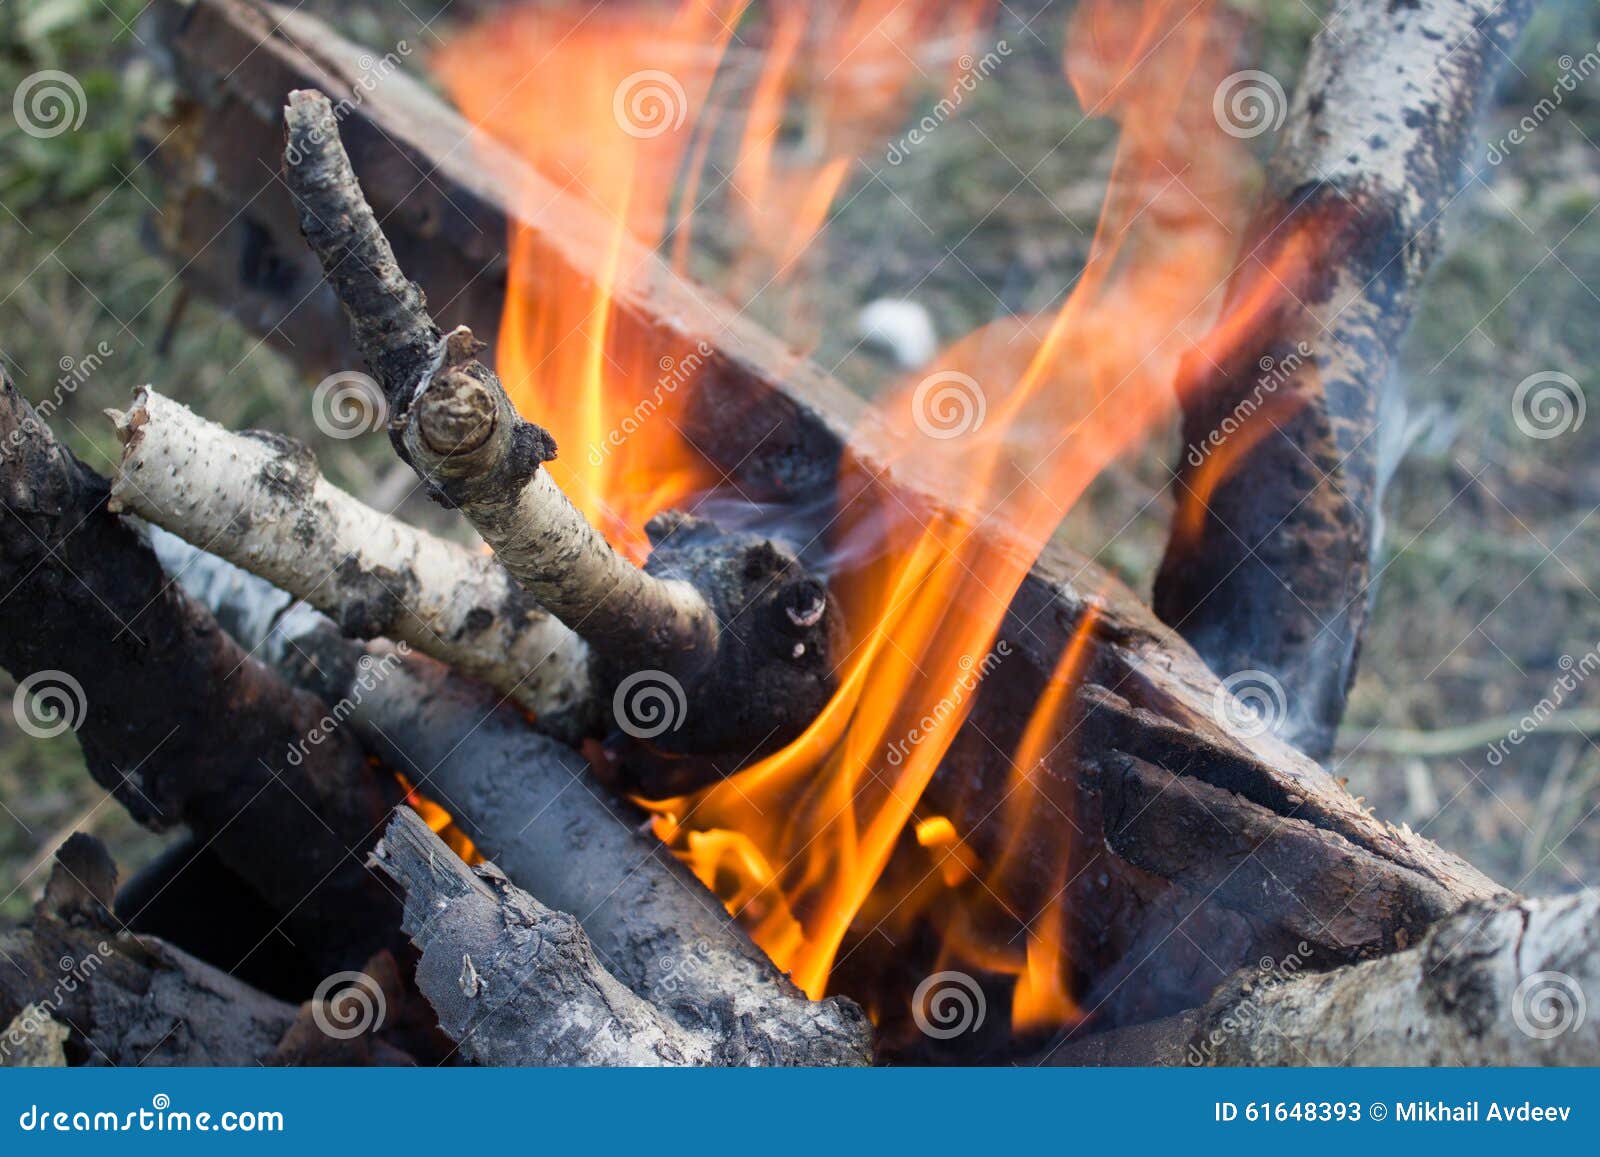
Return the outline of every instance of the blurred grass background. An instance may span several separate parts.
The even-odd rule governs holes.
[[[1446,225],[1448,253],[1434,274],[1403,358],[1409,450],[1389,491],[1381,580],[1337,771],[1387,819],[1406,822],[1520,890],[1553,892],[1600,881],[1600,750],[1592,737],[1546,729],[1491,768],[1481,746],[1435,756],[1399,754],[1393,733],[1451,728],[1525,709],[1549,693],[1563,655],[1577,658],[1600,643],[1600,531],[1588,520],[1600,503],[1600,465],[1591,424],[1549,442],[1524,437],[1511,421],[1511,392],[1530,372],[1561,370],[1600,400],[1600,75],[1592,76],[1500,166],[1480,165]],[[332,478],[369,494],[391,462],[382,438],[337,443],[318,434],[307,403],[310,383],[208,301],[183,301],[175,271],[144,242],[163,195],[137,155],[138,129],[170,99],[152,51],[142,0],[12,0],[0,6],[0,90],[8,94],[38,69],[65,69],[83,85],[88,111],[82,128],[44,141],[24,134],[0,108],[0,352],[22,391],[37,403],[57,391],[60,359],[81,360],[103,342],[113,351],[90,379],[65,398],[51,425],[94,468],[110,470],[112,439],[100,412],[149,380],[226,425],[276,428],[312,443]],[[1107,124],[1082,125],[1059,67],[1067,3],[1002,4],[998,29],[1014,51],[962,110],[897,167],[863,157],[816,259],[827,294],[805,304],[818,359],[864,390],[886,380],[887,366],[854,348],[853,313],[873,297],[910,295],[927,307],[947,340],[1005,311],[1033,310],[1058,299],[1084,261],[1115,139]],[[158,848],[86,777],[73,738],[32,741],[0,710],[0,919],[22,916],[42,879],[33,869],[75,827],[97,831],[131,870]],[[1165,537],[1175,433],[1109,471],[1061,531],[1146,592]],[[1567,57],[1598,50],[1600,11],[1591,0],[1550,0],[1518,48],[1483,133],[1497,138],[1552,89]],[[427,54],[474,5],[316,2],[306,4],[369,45],[407,37]],[[1249,21],[1242,65],[1271,71],[1290,90],[1324,2],[1240,0]],[[1600,689],[1583,686],[1567,705],[1600,706]]]

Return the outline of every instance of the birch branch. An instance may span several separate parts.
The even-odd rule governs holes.
[[[465,326],[441,336],[417,287],[406,279],[356,180],[327,97],[309,90],[289,95],[285,168],[304,232],[350,318],[356,340],[387,396],[394,447],[443,503],[461,510],[523,589],[590,643],[619,679],[627,674],[669,677],[669,695],[679,701],[666,728],[621,728],[668,750],[716,757],[695,774],[711,778],[794,737],[822,709],[832,691],[832,661],[838,617],[821,582],[807,574],[796,559],[759,536],[721,533],[708,522],[679,515],[661,515],[647,527],[654,549],[645,570],[622,558],[574,507],[542,467],[557,451],[549,433],[519,416],[498,377],[476,357],[483,347]],[[638,778],[643,791],[685,790],[682,765]]]
[[[1600,895],[1591,892],[1557,899],[1506,899],[1473,904],[1436,926],[1416,948],[1367,963],[1267,984],[1247,973],[1234,979],[1208,1004],[1180,1062],[1232,1065],[1593,1065],[1600,1061],[1600,1023],[1587,1004],[1600,996]]]
[[[1533,0],[1356,0],[1341,5],[1315,39],[1268,178],[1267,190],[1229,295],[1237,301],[1270,276],[1289,288],[1224,365],[1207,367],[1183,397],[1185,451],[1176,486],[1179,512],[1154,589],[1154,610],[1188,639],[1219,675],[1265,670],[1283,686],[1289,703],[1278,732],[1316,759],[1331,752],[1368,614],[1369,578],[1379,539],[1382,478],[1393,465],[1380,451],[1380,410],[1424,280],[1438,254],[1444,214],[1458,191],[1480,110],[1534,6]],[[1293,248],[1309,237],[1310,254],[1295,257]]]
[[[859,1065],[871,1061],[872,1028],[863,1012],[847,998],[810,1001],[780,972],[720,903],[643,825],[643,815],[587,784],[588,769],[575,751],[529,728],[525,720],[438,664],[414,655],[398,665],[382,657],[383,678],[356,690],[365,650],[341,637],[330,622],[260,580],[169,535],[159,545],[165,565],[230,628],[246,632],[241,641],[293,680],[330,700],[350,701],[349,723],[372,752],[409,777],[425,795],[443,805],[478,847],[516,883],[550,908],[576,915],[608,971],[630,990],[695,1035],[713,1037],[719,1064]]]
[[[585,643],[531,600],[492,557],[468,550],[370,508],[323,478],[309,449],[282,436],[251,432],[236,435],[145,387],[126,414],[113,414],[123,447],[122,466],[112,485],[112,502],[262,577],[329,615],[345,634],[362,639],[386,636],[406,643],[498,689],[534,715],[543,729],[570,739],[581,735],[596,710],[589,654]]]

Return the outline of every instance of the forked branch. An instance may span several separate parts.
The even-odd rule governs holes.
[[[592,644],[616,676],[645,670],[668,674],[681,685],[687,699],[676,729],[656,743],[699,754],[747,756],[782,743],[810,721],[831,692],[829,652],[834,622],[824,586],[768,541],[749,535],[722,535],[703,522],[678,516],[655,519],[649,528],[655,549],[645,570],[622,558],[570,502],[542,466],[556,455],[553,437],[519,415],[498,376],[477,358],[483,347],[464,326],[443,336],[428,312],[422,292],[405,277],[356,181],[326,96],[298,90],[289,95],[285,168],[304,232],[347,312],[358,344],[388,398],[394,447],[440,501],[463,512],[524,590]]]

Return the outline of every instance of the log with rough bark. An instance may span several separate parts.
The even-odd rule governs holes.
[[[490,861],[470,869],[410,809],[399,809],[373,853],[373,862],[406,890],[405,928],[421,952],[416,982],[438,1013],[440,1026],[473,1063],[493,1065],[564,1065],[678,1066],[714,1064],[719,1060],[709,1040],[696,1036],[623,986],[604,968],[576,918],[549,909],[510,882]]]
[[[1600,1024],[1589,1012],[1586,998],[1600,987],[1600,899],[1593,891],[1554,899],[1505,898],[1471,904],[1435,926],[1414,948],[1371,961],[1323,971],[1311,960],[1291,955],[1236,974],[1201,1008],[1165,1020],[1064,1045],[1038,1058],[1042,1063],[1075,1065],[1474,1066],[1594,1065],[1600,1057]]]
[[[415,656],[397,665],[342,638],[331,623],[260,580],[168,536],[158,544],[165,564],[255,651],[294,680],[329,700],[349,703],[348,723],[374,752],[448,810],[480,851],[497,862],[515,884],[549,907],[575,916],[610,974],[697,1037],[711,1039],[720,1058],[771,1064],[863,1064],[871,1058],[871,1026],[859,1008],[847,999],[808,1000],[769,960],[708,891],[643,826],[643,816],[591,783],[583,759],[569,748],[531,730],[520,716],[439,665]],[[362,661],[377,658],[386,676],[358,689]]]
[[[112,488],[112,509],[127,509],[255,572],[329,615],[346,635],[358,638],[388,637],[405,642],[495,687],[534,715],[544,729],[572,739],[583,734],[596,712],[589,654],[584,642],[532,601],[494,560],[374,511],[323,478],[309,449],[293,440],[259,432],[234,435],[146,387],[116,422],[124,458]]]
[[[304,1045],[290,1038],[305,1011],[266,995],[159,938],[129,932],[110,911],[117,872],[102,844],[78,833],[57,850],[47,886],[27,927],[0,934],[0,1053],[0,1066],[114,1065],[119,1066],[408,1063],[410,1057],[362,1032],[337,1037],[315,1032]]]
[[[838,616],[821,581],[771,541],[749,534],[721,534],[704,521],[665,515],[651,521],[652,556],[643,570],[622,557],[560,491],[543,465],[557,454],[553,437],[519,415],[496,374],[476,357],[485,348],[464,325],[443,335],[428,312],[423,294],[401,271],[349,164],[332,104],[318,91],[289,94],[284,171],[299,209],[301,227],[346,310],[358,345],[389,400],[391,441],[436,499],[466,516],[511,575],[534,599],[588,641],[619,681],[665,675],[685,702],[670,728],[653,729],[657,747],[740,760],[775,749],[804,729],[830,696]]]
[[[167,577],[139,531],[107,511],[108,484],[60,445],[8,379],[0,372],[0,578],[9,593],[0,603],[0,663],[31,688],[42,708],[37,726],[54,735],[73,727],[91,774],[141,823],[157,831],[187,824],[277,912],[285,932],[323,972],[357,966],[397,937],[398,910],[388,892],[364,867],[361,859],[399,793],[395,783],[371,770],[354,739],[328,727],[324,706],[249,656]],[[294,856],[283,855],[286,833],[293,833]]]
[[[1183,392],[1185,446],[1176,484],[1177,514],[1155,587],[1154,610],[1185,636],[1219,675],[1263,671],[1280,684],[1287,706],[1274,720],[1283,736],[1316,759],[1331,753],[1369,609],[1369,580],[1379,543],[1381,480],[1399,449],[1380,437],[1380,415],[1421,285],[1438,254],[1445,213],[1461,187],[1480,111],[1534,6],[1533,0],[1424,0],[1404,4],[1362,0],[1340,5],[1314,39],[1248,247],[1229,291],[1242,300],[1269,275],[1291,287],[1223,364],[1196,362]]]

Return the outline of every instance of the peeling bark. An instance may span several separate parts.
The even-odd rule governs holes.
[[[1178,514],[1155,587],[1154,610],[1187,638],[1220,676],[1259,670],[1278,680],[1288,699],[1278,732],[1317,760],[1329,755],[1356,664],[1369,604],[1372,561],[1379,545],[1381,487],[1380,410],[1423,280],[1438,253],[1443,215],[1460,187],[1479,112],[1533,7],[1532,0],[1360,0],[1340,5],[1316,38],[1268,176],[1268,190],[1230,294],[1237,301],[1268,276],[1289,287],[1224,365],[1199,366],[1183,397],[1185,445],[1200,449],[1242,417],[1242,427],[1209,453],[1185,452],[1176,486]],[[1288,256],[1309,236],[1310,255]]]
[[[543,729],[572,740],[584,733],[597,711],[587,646],[534,602],[495,561],[373,510],[322,478],[310,450],[281,436],[252,432],[236,436],[146,387],[116,424],[124,446],[123,462],[112,487],[112,508],[125,508],[256,573],[328,614],[346,635],[361,638],[388,637],[405,642],[500,690],[534,715]]]
[[[406,896],[404,927],[422,953],[416,981],[439,1015],[440,1026],[469,1060],[486,1065],[561,1065],[676,1066],[712,1064],[712,1047],[624,987],[603,968],[582,928],[572,916],[549,909],[510,882],[491,862],[469,869],[414,813],[400,808],[373,853],[374,864],[404,888]]]

